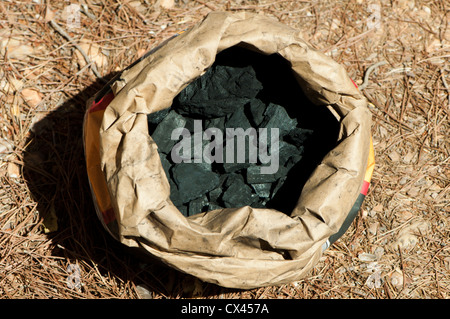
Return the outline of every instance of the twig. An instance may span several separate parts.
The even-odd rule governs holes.
[[[77,50],[81,53],[85,60],[87,64],[91,66],[91,69],[96,77],[100,79],[102,79],[102,77],[99,73],[94,63],[91,63],[91,61],[87,54],[84,51],[79,45],[75,43],[74,39],[71,38],[57,23],[52,20],[50,20],[50,25],[61,35],[74,45]]]
[[[367,86],[369,81],[369,77],[373,70],[387,63],[386,61],[380,61],[370,66],[365,73],[364,79],[362,84],[359,86],[359,90],[364,90]]]
[[[448,105],[450,108],[450,89],[448,84],[445,78],[444,72],[443,69],[440,69],[441,76],[442,80],[443,83],[445,88],[446,88],[448,97]]]

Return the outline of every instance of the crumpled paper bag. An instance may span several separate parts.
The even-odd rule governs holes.
[[[369,165],[371,145],[371,117],[366,100],[351,80],[342,66],[312,47],[302,39],[299,31],[267,17],[246,13],[213,12],[192,28],[166,41],[111,80],[105,88],[89,101],[84,124],[84,139],[87,170],[97,212],[106,229],[119,241],[163,262],[169,266],[208,282],[226,287],[249,288],[282,284],[300,280],[316,265],[330,236],[338,232],[370,175],[373,165]],[[289,216],[272,209],[260,209],[245,207],[210,211],[185,218],[171,202],[169,184],[161,164],[155,143],[148,133],[147,115],[169,107],[177,94],[213,64],[216,54],[237,44],[264,54],[277,53],[289,61],[303,91],[317,107],[328,107],[340,123],[339,140],[335,148],[326,155],[305,184],[296,206]]]

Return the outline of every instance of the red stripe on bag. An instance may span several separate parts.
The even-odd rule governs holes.
[[[361,194],[366,195],[367,195],[367,194],[369,187],[370,183],[366,181],[364,181],[363,184],[361,191]]]
[[[98,111],[105,110],[106,108],[114,98],[114,95],[112,91],[104,96],[96,103],[95,104],[95,100],[89,110],[90,113]]]
[[[111,208],[107,210],[103,212],[102,211],[103,218],[105,223],[108,224],[116,219],[114,212],[112,208]]]

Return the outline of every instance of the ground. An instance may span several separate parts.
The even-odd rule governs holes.
[[[14,1],[2,0],[0,4],[0,135],[0,298],[253,298],[379,298],[450,298],[450,203],[449,70],[450,44],[449,3],[443,0],[315,1],[228,1],[146,0]],[[376,62],[387,61],[371,73],[363,92],[369,101],[373,119],[372,128],[376,165],[370,189],[357,218],[343,237],[326,251],[314,269],[303,280],[285,285],[246,290],[228,289],[205,283],[152,262],[146,262],[126,250],[106,233],[95,215],[85,171],[81,130],[86,100],[99,90],[106,80],[164,40],[200,21],[209,12],[218,10],[253,12],[269,16],[300,30],[305,40],[343,65],[356,84],[362,84],[367,69]]]

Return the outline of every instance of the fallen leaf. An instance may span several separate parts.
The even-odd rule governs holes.
[[[398,152],[394,150],[395,151],[391,151],[388,155],[388,156],[391,160],[393,162],[398,162],[400,160],[400,156]]]
[[[161,7],[165,9],[169,9],[173,8],[174,4],[175,4],[174,0],[160,0],[159,4],[160,6]]]
[[[408,211],[404,210],[406,211],[401,211],[397,213],[396,214],[396,215],[399,219],[399,221],[404,222],[408,220],[412,217],[413,217],[413,214],[409,211]]]
[[[6,30],[8,29],[3,29],[0,33],[0,53],[2,56],[6,53],[9,58],[13,59],[22,60],[34,53],[34,48],[24,41],[19,38],[14,31]]]
[[[397,249],[398,247],[403,250],[411,250],[416,246],[418,242],[418,238],[416,234],[425,234],[429,232],[430,225],[427,221],[417,220],[410,225],[402,229],[399,233],[395,241],[392,245],[392,249]]]
[[[12,178],[19,178],[20,176],[20,169],[18,165],[12,162],[9,162],[7,168],[7,172],[9,177]]]
[[[42,96],[40,92],[38,90],[30,88],[26,88],[22,90],[21,93],[25,101],[32,107],[36,107],[42,100]]]
[[[99,69],[106,67],[107,63],[107,56],[103,54],[101,48],[97,45],[93,43],[90,43],[86,41],[82,41],[79,45],[82,50],[84,51],[91,61],[93,61]],[[74,52],[76,52],[76,57],[77,55],[78,62],[81,68],[85,66],[86,65],[86,61],[82,54],[78,50]]]
[[[380,203],[373,207],[373,209],[376,213],[377,211],[378,213],[383,211],[383,205]]]
[[[12,152],[13,149],[12,142],[8,140],[4,139],[0,139],[0,156],[3,156],[11,152]]]

